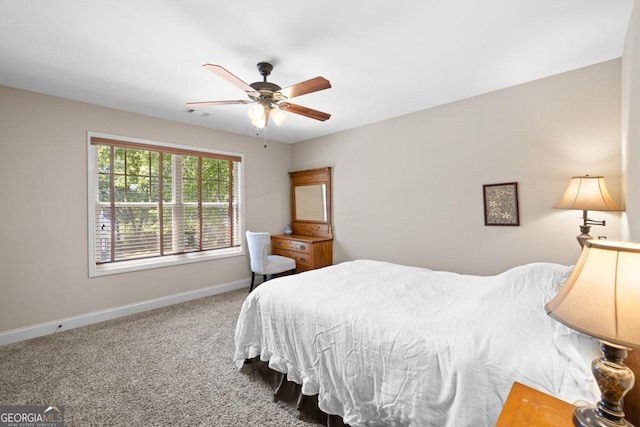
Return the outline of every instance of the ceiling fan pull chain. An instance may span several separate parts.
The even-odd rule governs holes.
[[[264,148],[267,148],[267,127],[266,128],[265,126],[263,135],[264,137]]]

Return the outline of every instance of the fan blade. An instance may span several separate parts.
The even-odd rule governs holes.
[[[285,102],[277,105],[281,110],[305,116],[314,119],[321,121],[327,121],[331,116],[330,114],[326,113],[306,107],[295,104]]]
[[[212,64],[204,64],[203,66],[209,71],[215,74],[244,91],[250,93],[255,91],[255,89],[245,82],[237,77],[233,74],[224,68],[218,65]]]
[[[248,104],[253,102],[254,101],[246,100],[229,100],[227,101],[218,101],[196,102],[191,102],[187,103],[187,105],[192,107],[197,106],[212,106],[221,105],[244,104]]]
[[[331,83],[326,79],[322,77],[317,77],[312,79],[292,85],[279,91],[283,96],[289,99],[306,94],[326,89],[331,88]]]

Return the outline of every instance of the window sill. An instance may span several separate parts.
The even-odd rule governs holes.
[[[160,268],[190,263],[207,261],[232,257],[241,256],[245,254],[243,247],[236,247],[221,250],[217,250],[212,253],[208,252],[201,252],[162,257],[128,261],[97,265],[95,264],[90,264],[89,269],[89,277],[97,277],[151,269]]]

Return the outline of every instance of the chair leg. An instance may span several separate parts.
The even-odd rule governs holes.
[[[251,293],[253,289],[255,277],[255,273],[253,272],[252,271],[252,275],[250,289],[249,293]]]

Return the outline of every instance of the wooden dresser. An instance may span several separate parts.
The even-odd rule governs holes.
[[[332,238],[303,235],[271,235],[272,254],[294,258],[296,262],[296,271],[301,272],[328,266],[332,264]]]
[[[289,172],[291,197],[291,221],[290,226],[294,234],[289,235],[271,235],[271,250],[273,254],[284,256],[295,259],[297,272],[302,272],[331,265],[333,261],[332,247],[333,243],[333,236],[331,216],[331,167]]]

